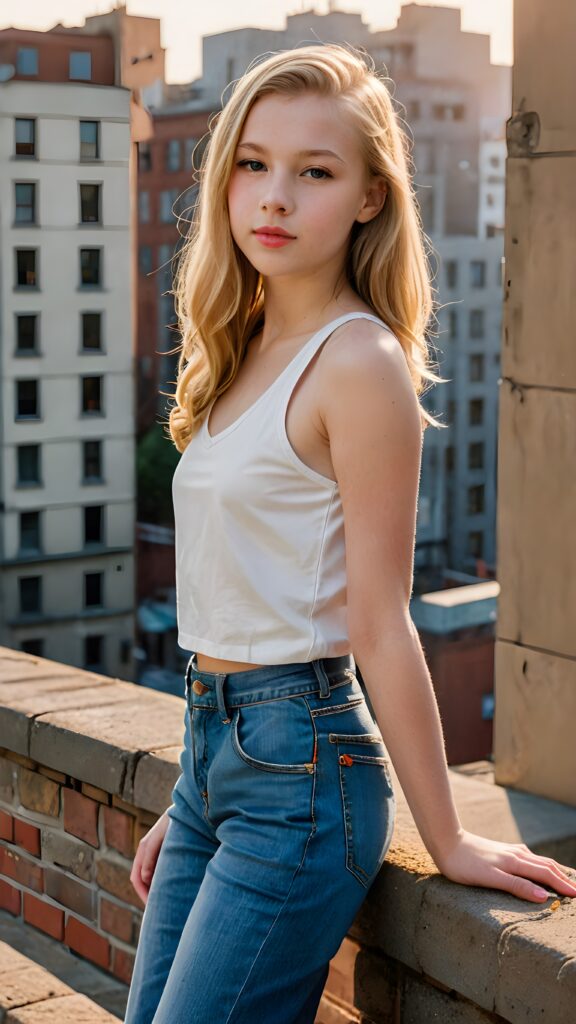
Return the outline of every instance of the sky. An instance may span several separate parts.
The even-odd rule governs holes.
[[[313,8],[319,13],[327,13],[329,0],[241,0],[217,0],[211,3],[196,3],[191,0],[126,0],[128,14],[160,18],[162,23],[162,43],[166,50],[166,77],[168,82],[187,82],[201,75],[201,36],[246,26],[277,29],[284,27],[286,15]],[[415,0],[421,5],[460,8],[462,31],[478,31],[491,36],[491,62],[512,65],[512,0]],[[18,0],[10,17],[7,3],[0,8],[0,28],[11,26],[23,28],[46,29],[59,22],[69,26],[82,24],[86,16],[103,13],[115,5],[116,0]],[[371,30],[389,29],[395,26],[401,8],[407,0],[339,0],[337,6],[342,10],[360,13]]]

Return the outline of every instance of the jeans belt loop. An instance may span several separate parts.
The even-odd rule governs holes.
[[[312,666],[319,682],[320,689],[319,698],[328,698],[330,695],[330,686],[329,679],[324,666],[322,658],[311,661]]]
[[[220,714],[221,720],[224,724],[228,724],[231,720],[224,698],[223,690],[225,681],[227,677],[227,673],[217,673],[215,686],[217,703],[218,710]]]

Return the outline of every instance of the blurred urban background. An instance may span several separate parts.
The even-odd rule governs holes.
[[[411,141],[414,185],[431,251],[430,268],[440,312],[430,338],[444,383],[428,391],[423,403],[450,428],[425,432],[418,514],[412,618],[419,629],[443,717],[450,764],[492,757],[494,650],[498,594],[496,536],[497,438],[504,261],[506,123],[511,111],[511,51],[501,64],[491,59],[491,34],[463,28],[461,6],[491,14],[502,52],[510,4],[328,3],[266,6],[266,26],[241,24],[238,11],[219,5],[223,29],[188,40],[189,64],[182,42],[168,82],[162,9],[174,35],[174,2],[149,4],[156,16],[133,15],[125,5],[76,3],[79,24],[71,25],[70,4],[42,3],[42,18],[52,15],[51,26],[0,28],[0,300],[1,306],[0,645],[182,696],[187,653],[177,646],[171,477],[179,456],[162,427],[175,381],[178,339],[171,288],[174,269],[196,194],[193,166],[198,167],[210,117],[228,97],[230,84],[261,54],[321,40],[350,43],[366,50],[389,80],[394,104]]]

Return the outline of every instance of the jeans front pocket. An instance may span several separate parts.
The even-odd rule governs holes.
[[[231,725],[231,739],[232,747],[238,757],[251,767],[262,771],[298,774],[314,774],[315,729],[306,700],[302,697],[296,696],[243,705],[236,708]]]
[[[382,736],[372,733],[345,734],[341,733],[329,733],[329,741],[336,746],[345,834],[346,850],[346,866],[366,888],[370,886],[383,862],[391,841],[395,816],[395,798]]]

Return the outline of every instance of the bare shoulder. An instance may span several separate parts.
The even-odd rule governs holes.
[[[346,419],[350,430],[350,414],[358,414],[369,418],[377,413],[375,426],[382,428],[388,415],[402,416],[416,425],[419,433],[421,424],[421,413],[405,354],[400,341],[390,329],[366,318],[357,318],[342,325],[334,331],[329,344],[324,346],[319,367],[319,415],[328,434]]]

